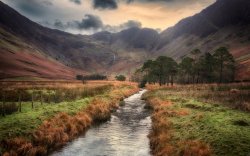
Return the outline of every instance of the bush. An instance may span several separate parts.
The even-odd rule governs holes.
[[[121,81],[125,81],[126,79],[127,78],[123,75],[118,75],[114,78],[116,78],[116,80]]]
[[[91,75],[83,76],[83,80],[106,80],[107,78],[107,76],[99,74],[93,74]]]
[[[79,80],[83,80],[83,76],[81,75],[76,75],[76,79]]]

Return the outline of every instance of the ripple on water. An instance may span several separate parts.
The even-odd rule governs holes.
[[[137,94],[135,94],[124,100],[125,102],[125,106],[121,107],[114,113],[109,121],[98,126],[90,128],[85,136],[81,136],[73,141],[69,143],[62,149],[53,153],[52,156],[150,156],[149,141],[147,137],[151,126],[150,112],[144,109],[145,102],[142,100],[140,100],[141,96],[145,91],[144,89]]]

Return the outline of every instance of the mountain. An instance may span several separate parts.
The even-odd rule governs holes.
[[[209,52],[213,53],[215,49],[221,46],[225,46],[229,48],[230,52],[234,55],[238,63],[238,68],[237,79],[246,79],[250,80],[250,0],[217,0],[216,2],[196,15],[184,19],[179,22],[174,26],[163,31],[160,35],[159,41],[155,47],[154,52],[159,55],[167,55],[178,59],[189,54],[192,49],[199,48],[203,52]]]
[[[141,29],[139,28],[132,28],[116,33],[102,32],[92,35],[93,38],[97,40],[102,41],[114,48],[119,49],[125,49],[124,53],[131,51],[135,54],[141,54],[142,60],[138,59],[142,62],[143,59],[153,58],[162,55],[166,55],[174,58],[178,61],[183,57],[188,55],[193,49],[199,48],[203,53],[208,52],[214,53],[215,49],[221,46],[225,46],[229,48],[230,52],[233,54],[237,61],[237,74],[236,76],[238,80],[250,80],[250,0],[217,0],[215,3],[195,15],[182,20],[172,27],[168,28],[159,34],[155,30],[146,28]]]
[[[94,39],[99,40],[105,42],[110,45],[125,49],[129,49],[127,48],[134,49],[142,49],[146,51],[149,51],[153,49],[157,42],[160,38],[160,36],[157,31],[153,29],[145,28],[132,27],[132,28],[127,29],[117,33],[113,33],[105,32],[107,31],[97,33],[93,35],[92,35]]]
[[[150,39],[153,38],[158,38],[159,34],[153,29],[147,29],[131,28],[130,30],[126,30],[116,34],[105,32],[91,36],[83,35],[75,35],[61,31],[44,27],[34,22],[23,16],[7,5],[0,1],[0,37],[3,39],[0,44],[1,50],[0,57],[4,58],[6,51],[22,56],[21,52],[27,52],[32,55],[41,56],[44,61],[47,60],[61,64],[62,68],[80,72],[85,74],[96,73],[112,74],[113,73],[130,73],[144,61],[147,57],[145,51],[154,45],[156,39]],[[27,70],[27,64],[32,64],[36,62],[28,59],[29,63],[24,63],[25,57],[22,61],[14,59],[14,56],[9,56],[12,58],[6,58],[12,60],[12,63],[7,63],[1,62],[0,64],[1,78],[12,76],[20,76],[20,72],[22,76],[28,75],[24,73],[29,73],[30,76],[47,77],[51,78],[51,74],[42,73],[38,74],[41,70],[36,66],[31,69],[31,65]],[[20,66],[20,64],[23,64],[24,68],[18,68],[18,72],[16,72],[16,66]],[[133,53],[135,52],[141,51],[144,53]],[[131,35],[133,35],[133,42],[131,39]],[[106,38],[111,38],[112,35],[112,41]],[[75,72],[70,72],[74,75],[75,75]],[[60,78],[64,78],[61,74]],[[45,69],[50,70],[51,68]]]
[[[47,28],[33,22],[20,14],[5,4],[0,1],[0,60],[1,58],[0,67],[1,78],[16,76],[23,76],[27,75],[39,77],[52,78],[66,78],[70,79],[74,78],[76,74],[102,73],[107,74],[115,74],[120,73],[129,75],[146,60],[154,58],[161,55],[166,55],[175,58],[178,62],[183,56],[187,56],[194,49],[199,48],[203,53],[208,52],[213,53],[215,49],[221,46],[226,46],[235,57],[237,61],[237,80],[250,80],[250,0],[217,0],[215,3],[194,16],[183,19],[174,26],[166,29],[160,34],[153,29],[133,27],[117,33],[111,33],[106,31],[97,33],[92,35],[75,35],[61,31]]]
[[[6,63],[1,60],[1,64],[0,68],[1,72],[1,78],[12,76],[20,76],[19,74],[23,72],[22,76],[26,76],[27,71],[31,76],[47,77],[52,78],[46,73],[36,74],[42,71],[38,68],[39,64],[36,64],[33,68],[31,64],[36,63],[32,56],[28,57],[31,59],[26,60],[22,57],[22,53],[35,55],[35,57],[38,57],[51,64],[60,64],[62,72],[67,69],[68,72],[77,71],[81,73],[88,73],[92,71],[96,71],[103,70],[107,65],[107,64],[113,60],[113,56],[112,51],[109,47],[102,44],[97,41],[89,39],[91,37],[80,35],[74,35],[64,32],[47,28],[35,23],[23,16],[2,2],[0,2],[0,33],[1,41],[0,45],[1,49],[1,59],[5,58],[11,60],[12,63],[8,62]],[[8,71],[12,71],[17,70],[15,66],[20,66],[21,63],[26,68],[18,68],[19,72],[12,72],[8,73]],[[8,53],[12,53],[9,58],[6,58]],[[63,78],[63,72],[59,78]],[[75,78],[75,74],[74,75],[70,76]],[[49,71],[51,68],[45,69]],[[13,59],[17,57],[20,59]],[[26,67],[28,64],[30,67]]]

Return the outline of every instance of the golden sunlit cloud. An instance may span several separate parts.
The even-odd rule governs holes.
[[[203,9],[215,2],[215,0],[173,0],[169,1],[159,0],[154,1],[146,0],[135,0],[129,4],[126,0],[120,0],[115,4],[111,2],[111,6],[102,5],[98,4],[96,8],[93,3],[96,2],[102,2],[99,0],[56,0],[51,1],[43,0],[44,1],[36,0],[2,0],[5,2],[28,18],[41,24],[48,27],[59,29],[73,33],[89,34],[94,33],[98,31],[106,30],[107,26],[114,28],[107,31],[117,28],[121,28],[120,26],[129,21],[139,22],[141,26],[155,29],[159,29],[163,30],[174,25],[179,21],[184,18],[199,13]],[[68,24],[76,21],[81,24],[83,18],[87,15],[92,15],[97,17],[101,20],[97,22],[104,24],[98,29],[74,29],[68,28]],[[67,25],[63,27],[56,27],[55,22],[61,22],[62,25]],[[120,32],[120,29],[116,30]]]

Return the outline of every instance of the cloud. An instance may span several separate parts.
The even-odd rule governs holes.
[[[135,2],[146,2],[144,3],[151,2],[192,2],[193,1],[193,2],[197,0],[128,0],[127,1],[128,3]]]
[[[75,23],[79,29],[97,29],[102,28],[103,24],[100,18],[97,16],[89,14],[87,14],[82,20],[81,22],[75,21]]]
[[[139,27],[139,29],[142,25],[141,22],[133,20],[128,20],[128,21],[117,26],[113,26],[107,25],[104,26],[103,30],[111,32],[117,32],[130,28],[135,27]]]
[[[53,3],[51,1],[45,0],[41,2],[43,4],[49,6],[53,5]]]
[[[81,3],[81,0],[69,0],[69,1],[74,3],[78,5],[82,4]]]
[[[63,29],[64,31],[71,32],[73,28],[75,33],[79,32],[79,28],[77,25],[82,22],[83,15],[88,14],[94,14],[99,16],[103,20],[103,24],[102,29],[107,28],[113,29],[110,31],[116,31],[122,29],[121,27],[126,27],[124,26],[119,27],[121,23],[125,23],[129,20],[139,20],[143,25],[143,27],[147,27],[156,29],[157,28],[165,29],[166,28],[173,25],[183,18],[190,16],[200,11],[207,6],[213,3],[216,0],[171,0],[173,1],[165,0],[130,0],[130,4],[127,0],[0,0],[7,4],[13,8],[26,17],[27,17],[33,21],[46,21],[50,23],[51,28]],[[80,1],[82,5],[78,5],[74,1]],[[56,19],[60,19],[62,23],[58,22],[60,21],[55,22]],[[67,24],[68,20],[70,22],[69,27]],[[82,31],[79,33],[83,34],[86,32]],[[45,26],[48,24],[42,24]],[[74,22],[75,18],[77,21]]]
[[[58,19],[52,24],[51,24],[48,22],[39,22],[42,24],[47,26],[56,28],[57,29],[64,30],[68,29],[81,30],[101,30],[103,27],[103,23],[101,19],[97,16],[89,14],[86,14],[82,20],[81,21],[73,20],[75,21],[70,21],[65,23]]]
[[[205,5],[203,6],[207,6],[208,2],[210,2],[213,0],[127,0],[125,1],[129,4],[132,4],[133,2],[140,3],[159,3],[167,5],[177,6],[176,5],[181,7],[185,7],[186,5],[195,4],[200,4],[201,6]]]
[[[93,7],[96,9],[104,10],[105,9],[117,9],[118,7],[116,0],[93,0]]]
[[[31,15],[36,17],[40,17],[47,13],[50,8],[50,6],[53,6],[53,3],[49,0],[13,0],[9,2],[12,3],[19,9],[17,10],[20,10],[26,14]]]
[[[56,19],[53,24],[47,21],[38,22],[41,24],[48,27],[57,29],[69,32],[76,33],[80,33],[82,32],[87,33],[87,30],[89,33],[87,34],[97,33],[95,32],[104,31],[108,31],[113,33],[117,32],[134,27],[136,27],[141,28],[142,26],[141,22],[134,20],[129,20],[121,24],[117,25],[107,25],[103,24],[102,20],[97,16],[89,14],[86,14],[83,19],[78,21],[77,20],[65,22],[60,21],[62,20]]]
[[[67,27],[64,23],[63,25],[63,22],[57,19],[58,20],[55,20],[54,26],[55,28],[63,30],[64,29]],[[44,23],[47,24],[49,24],[49,22]]]

